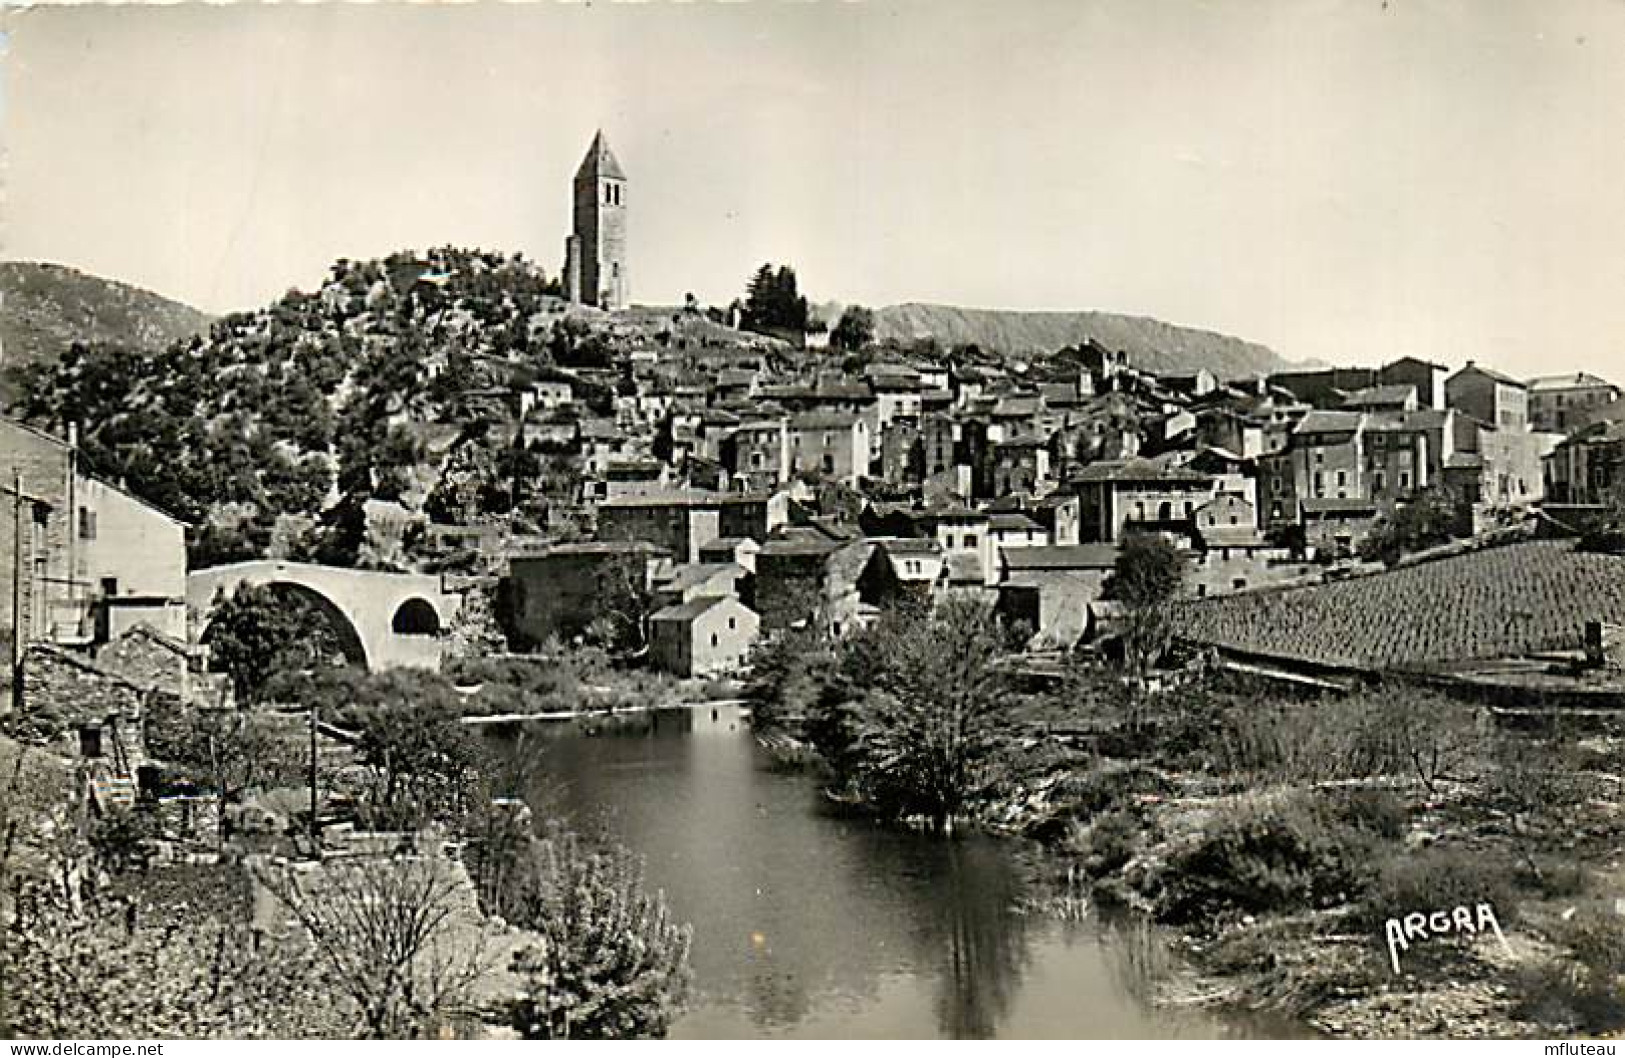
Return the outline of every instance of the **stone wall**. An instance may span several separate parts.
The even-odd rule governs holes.
[[[120,748],[130,769],[147,759],[140,728],[144,704],[151,692],[117,674],[106,671],[64,649],[49,644],[35,643],[25,653],[22,669],[21,694],[17,709],[3,719],[4,732],[22,743],[49,748],[73,759],[81,756],[81,731],[99,732],[102,756],[113,759]]]

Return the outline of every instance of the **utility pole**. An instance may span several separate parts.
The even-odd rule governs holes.
[[[14,499],[14,525],[12,623],[11,656],[14,698],[18,697],[20,690],[18,686],[21,670],[24,640],[23,621],[23,588],[25,571],[24,548],[24,497],[20,471],[14,471],[13,489]]]
[[[317,741],[318,707],[313,699],[309,709],[309,800],[310,822],[309,826],[313,858],[320,859],[320,833],[317,815],[318,802],[317,791]]]

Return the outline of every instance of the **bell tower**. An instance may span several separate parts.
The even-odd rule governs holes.
[[[573,180],[573,232],[566,244],[565,285],[571,302],[593,305],[608,310],[626,308],[628,287],[626,263],[626,176],[610,148],[601,129],[596,134]]]

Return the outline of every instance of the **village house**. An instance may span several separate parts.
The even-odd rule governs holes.
[[[755,570],[755,556],[760,550],[761,545],[749,537],[719,537],[701,546],[700,551],[700,561],[707,564],[724,563],[732,563],[753,574]]]
[[[942,549],[948,566],[948,579],[951,584],[963,586],[988,586],[996,583],[999,573],[988,513],[953,503],[944,503],[915,512],[913,518],[917,534],[936,541]]]
[[[1038,499],[1030,512],[1031,516],[1045,528],[1051,546],[1070,546],[1079,544],[1080,530],[1081,500],[1075,492],[1059,490]]]
[[[747,537],[763,539],[788,520],[788,496],[783,493],[724,493],[698,489],[668,489],[613,498],[598,505],[598,539],[605,541],[641,540],[664,549],[683,562],[698,562],[701,546],[721,537]]]
[[[721,449],[721,461],[741,488],[748,490],[770,489],[784,483],[790,476],[789,435],[785,418],[772,418],[741,423],[724,442]]]
[[[877,427],[881,430],[896,419],[903,418],[917,419],[922,413],[922,392],[925,387],[918,372],[908,366],[876,364],[867,369],[868,381],[876,401]]]
[[[790,470],[792,474],[815,473],[854,487],[869,471],[869,430],[864,418],[847,413],[813,412],[794,416],[788,423]]]
[[[1599,410],[1619,400],[1620,388],[1598,376],[1582,372],[1568,374],[1536,377],[1527,381],[1529,421],[1535,430],[1564,434],[1593,420]]]
[[[759,636],[760,617],[733,596],[702,596],[659,609],[650,618],[650,656],[658,668],[682,677],[718,676],[736,671],[744,665]]]
[[[835,541],[809,530],[767,540],[756,556],[755,595],[762,633],[777,632],[813,621],[832,634],[840,635],[857,627],[867,618],[856,584],[875,545],[871,540]]]
[[[1000,553],[1009,548],[1048,546],[1050,542],[1047,531],[1043,525],[1021,510],[989,513],[988,527],[995,551]]]
[[[1147,459],[1101,461],[1087,465],[1068,483],[1080,498],[1080,538],[1083,543],[1110,543],[1120,540],[1126,532],[1141,530],[1188,533],[1193,512],[1213,494],[1213,480],[1209,475]]]
[[[924,452],[917,419],[898,419],[887,424],[882,431],[879,444],[878,475],[884,481],[895,484],[919,484],[924,478]]]
[[[519,648],[538,645],[553,637],[567,641],[583,634],[592,623],[603,618],[622,625],[641,620],[643,600],[649,593],[661,562],[671,559],[668,551],[641,540],[622,540],[559,544],[535,554],[511,556],[508,573],[501,585],[499,616],[510,639]]]
[[[1034,634],[1028,645],[1034,649],[1070,649],[1087,631],[1090,605],[1100,598],[1105,582],[1113,570],[1119,550],[1111,543],[1014,549],[1001,553],[1002,577],[998,590],[997,612],[1009,622],[1024,621]]]
[[[720,563],[699,562],[677,565],[661,572],[654,584],[655,595],[661,604],[674,605],[700,597],[740,596],[742,584],[748,571],[732,562]]]
[[[1454,409],[1439,411],[1427,409],[1395,414],[1373,414],[1365,419],[1363,435],[1366,469],[1364,480],[1367,495],[1385,511],[1391,511],[1396,504],[1408,500],[1421,490],[1442,485],[1444,472],[1453,455],[1457,432]]]
[[[1306,545],[1314,549],[1316,555],[1337,558],[1352,557],[1360,544],[1373,528],[1379,515],[1378,504],[1365,497],[1338,498],[1308,497],[1300,500],[1299,515]]]
[[[1294,429],[1289,449],[1292,466],[1292,479],[1296,482],[1300,499],[1364,499],[1366,495],[1363,478],[1366,462],[1364,456],[1364,431],[1368,417],[1358,411],[1309,411]]]
[[[947,561],[941,546],[933,539],[905,538],[873,539],[874,547],[857,583],[861,601],[882,608],[906,601],[930,604],[939,585],[946,581]]]
[[[1621,481],[1620,466],[1625,457],[1625,422],[1598,422],[1557,443],[1543,461],[1546,496],[1551,502],[1568,505],[1591,505],[1605,503],[1617,482]]]
[[[186,636],[185,581],[185,524],[119,488],[92,476],[82,467],[76,444],[0,418],[0,569],[0,628],[19,630],[20,641],[39,640],[78,645],[108,642],[141,622],[177,639]]]
[[[102,806],[133,803],[136,774],[148,762],[143,731],[144,716],[161,692],[103,668],[76,652],[48,642],[34,642],[23,653],[15,707],[0,718],[0,730],[17,741],[84,763],[90,770],[91,794]]]
[[[1479,366],[1470,359],[1464,367],[1445,381],[1446,402],[1448,406],[1502,430],[1515,432],[1525,430],[1529,421],[1529,393],[1524,383],[1492,370]]]
[[[1049,438],[1037,433],[1025,433],[997,443],[993,449],[993,494],[1001,496],[1014,492],[1035,492],[1051,480]]]

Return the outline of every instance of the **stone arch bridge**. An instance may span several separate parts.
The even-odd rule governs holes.
[[[193,571],[187,576],[187,600],[194,640],[203,641],[217,601],[234,593],[240,584],[262,585],[305,596],[327,615],[349,660],[372,671],[401,666],[439,668],[447,628],[461,605],[462,595],[447,592],[439,575],[379,572],[294,562],[254,560]]]

